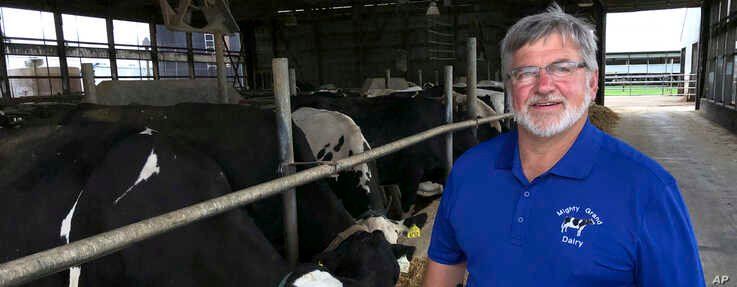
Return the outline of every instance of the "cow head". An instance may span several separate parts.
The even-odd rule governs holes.
[[[335,250],[321,254],[316,257],[316,261],[324,266],[333,275],[358,281],[364,286],[394,286],[398,280],[399,274],[399,266],[396,260],[402,256],[410,257],[414,251],[413,247],[397,245],[393,245],[386,241],[381,231],[375,231],[370,233],[361,231],[353,234],[339,245]]]

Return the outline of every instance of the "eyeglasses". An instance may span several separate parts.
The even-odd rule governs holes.
[[[541,69],[545,69],[546,73],[556,79],[565,79],[569,77],[579,68],[585,67],[585,63],[573,61],[563,61],[552,63],[544,67],[530,66],[519,67],[511,70],[508,76],[515,85],[526,85],[535,83],[538,79],[540,75]]]

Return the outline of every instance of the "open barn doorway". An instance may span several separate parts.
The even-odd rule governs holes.
[[[605,91],[606,105],[614,109],[644,109],[662,107],[674,107],[693,110],[696,92],[698,53],[698,45],[700,26],[700,8],[682,8],[678,9],[655,10],[621,13],[608,13],[606,25],[606,52],[605,83],[603,87]]]

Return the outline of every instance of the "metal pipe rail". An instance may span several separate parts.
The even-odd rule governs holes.
[[[334,165],[322,165],[233,192],[225,195],[144,220],[50,249],[7,262],[0,265],[0,286],[19,285],[84,263],[120,250],[135,243],[197,221],[208,218],[279,193],[284,190],[302,185],[348,169],[356,165],[385,156],[399,150],[439,135],[513,117],[511,113],[501,115],[471,120],[439,126],[350,157],[336,161]]]

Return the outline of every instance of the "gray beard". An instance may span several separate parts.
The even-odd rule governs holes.
[[[557,117],[557,121],[549,124],[544,122],[540,123],[535,123],[533,116],[531,116],[528,109],[524,112],[518,111],[514,108],[514,104],[512,101],[512,106],[515,120],[518,124],[534,135],[540,137],[550,137],[558,134],[566,130],[572,126],[587,112],[592,100],[588,86],[585,92],[586,95],[582,104],[577,107],[570,107],[566,99],[563,103],[565,110]]]

